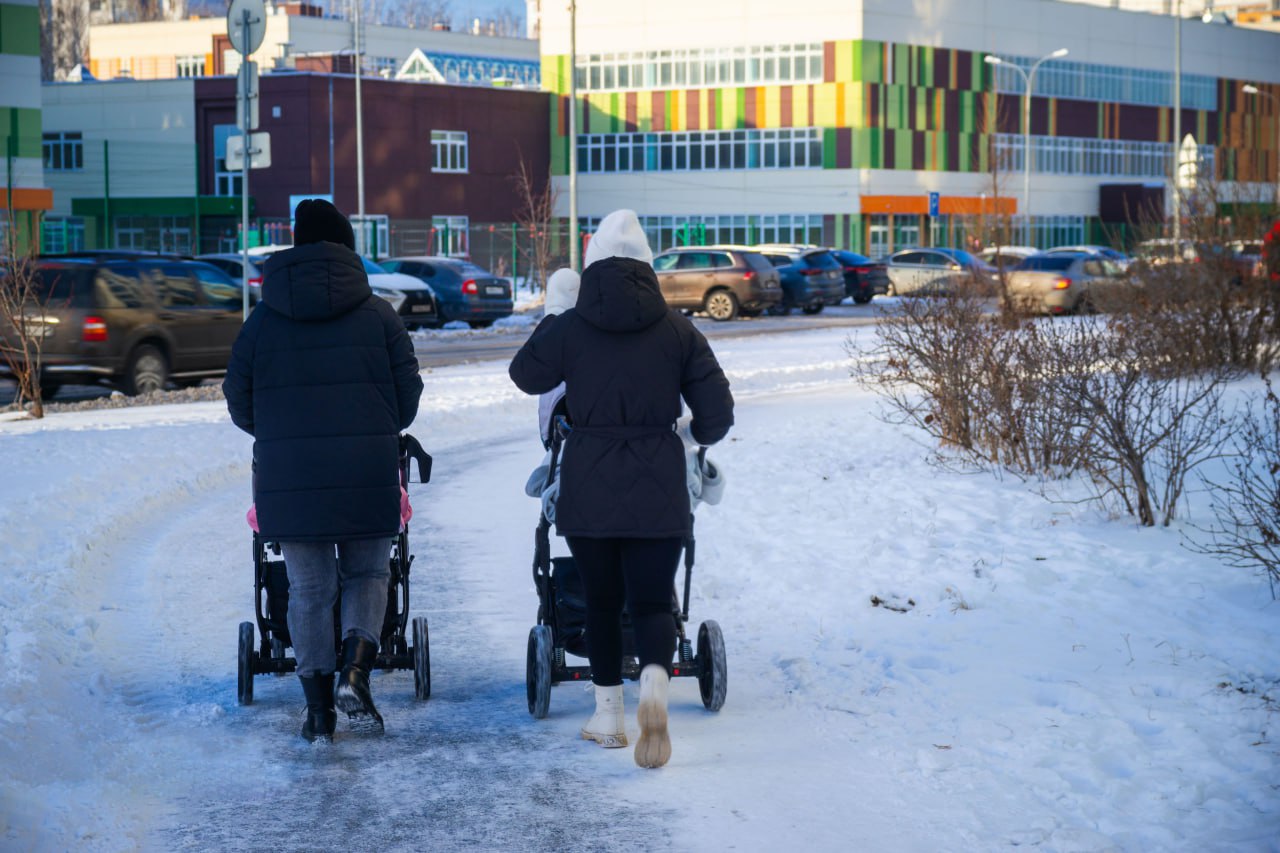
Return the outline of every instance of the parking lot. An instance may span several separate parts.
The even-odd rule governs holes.
[[[459,364],[508,359],[518,350],[536,325],[541,309],[536,309],[536,314],[517,315],[512,322],[485,329],[445,329],[413,332],[412,336],[419,363],[424,369]],[[853,327],[873,324],[883,311],[890,310],[898,301],[894,298],[878,297],[869,304],[857,305],[849,300],[815,315],[741,317],[731,322],[716,322],[701,314],[692,315],[694,324],[713,343],[718,339],[794,332],[844,326]],[[69,385],[61,388],[54,397],[44,402],[54,404],[73,404],[104,400],[113,396],[113,389],[105,385]],[[176,402],[207,398],[220,384],[220,380],[211,379],[193,388],[165,392],[159,397]],[[11,405],[16,394],[16,384],[0,378],[0,409]],[[128,399],[117,393],[121,406]]]

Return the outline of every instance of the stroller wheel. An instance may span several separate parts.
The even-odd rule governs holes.
[[[536,719],[543,719],[548,715],[552,674],[553,641],[551,629],[543,624],[531,628],[528,640],[526,674],[526,682],[529,713]]]
[[[708,710],[719,711],[724,704],[727,688],[727,663],[722,633],[718,623],[713,620],[707,620],[700,625],[698,634],[697,651],[698,678],[701,697],[704,705]]]
[[[415,697],[421,701],[430,698],[431,688],[430,659],[428,628],[428,621],[426,616],[419,616],[412,620],[413,652]]]
[[[254,646],[254,624],[247,621],[239,624],[238,674],[237,691],[238,705],[250,705],[253,701],[253,681],[257,656]]]

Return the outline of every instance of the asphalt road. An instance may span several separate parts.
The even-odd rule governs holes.
[[[510,359],[534,329],[530,327],[465,331],[435,331],[414,334],[415,351],[422,367],[440,367],[458,364]],[[693,322],[709,340],[804,331],[823,328],[874,324],[888,303],[873,302],[867,305],[844,304],[827,309],[818,315],[795,314],[783,317],[765,316],[739,319],[729,322],[716,322],[701,316],[693,316]],[[82,402],[108,396],[113,392],[107,386],[63,386],[49,402],[64,403]],[[0,408],[11,404],[16,394],[16,384],[7,380],[0,380]],[[205,384],[219,384],[220,380],[207,380]]]

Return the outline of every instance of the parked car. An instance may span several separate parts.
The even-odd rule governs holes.
[[[889,280],[884,263],[874,261],[862,255],[845,250],[832,250],[831,253],[841,265],[847,294],[856,304],[866,304],[876,295],[885,295],[888,291]]]
[[[1019,264],[1027,257],[1040,253],[1038,248],[1030,246],[1009,245],[1011,246],[991,246],[980,251],[975,255],[981,260],[999,270],[1008,271]]]
[[[1045,252],[1053,254],[1064,253],[1071,254],[1080,253],[1100,255],[1112,261],[1122,269],[1127,269],[1132,262],[1132,258],[1123,252],[1110,247],[1093,244],[1063,246],[1050,248]]]
[[[412,329],[440,324],[435,294],[427,284],[412,276],[390,272],[367,258],[361,257],[373,294],[389,302],[405,322],[406,328]],[[250,262],[263,269],[268,258],[279,252],[293,247],[288,245],[276,244],[249,249]]]
[[[164,258],[117,259],[81,258],[40,261],[38,265],[39,291],[50,321],[44,324],[40,384],[46,394],[52,394],[63,384],[109,382],[131,395],[163,389],[171,383],[190,385],[223,374],[242,321],[242,293],[240,285],[218,269],[202,262]],[[13,329],[0,329],[0,338],[14,334]]]
[[[663,297],[672,308],[694,311],[702,310],[715,321],[727,321],[739,316],[755,316],[782,301],[781,277],[772,264],[757,251],[737,246],[701,246],[670,249],[655,256],[653,264]]]
[[[238,253],[213,253],[198,255],[196,259],[217,267],[227,274],[233,280],[239,282],[243,281],[244,269],[244,260],[242,255]],[[262,265],[266,261],[262,254],[250,255],[248,266],[248,281],[251,299],[257,301],[261,296],[262,272]]]
[[[1251,241],[1234,241],[1228,245],[1235,264],[1245,278],[1263,278],[1265,270],[1264,247],[1262,240],[1253,240]]]
[[[475,327],[488,326],[496,320],[510,316],[514,309],[512,283],[466,260],[429,256],[391,258],[380,264],[387,272],[410,276],[415,280],[426,284],[436,298],[436,322],[440,325],[453,321],[464,321]]]
[[[1020,309],[1037,313],[1064,314],[1096,309],[1097,303],[1105,296],[1105,290],[1122,286],[1125,281],[1124,271],[1115,261],[1097,254],[1056,252],[1037,255],[1028,258],[1008,275],[1008,297]]]
[[[1230,245],[1182,239],[1176,242],[1169,238],[1157,238],[1140,242],[1135,248],[1131,269],[1135,275],[1142,277],[1174,264],[1198,265],[1205,275],[1223,279],[1233,284],[1240,284],[1251,274],[1253,265],[1249,259],[1241,259]]]
[[[768,309],[770,313],[785,315],[798,306],[806,314],[820,313],[826,305],[838,305],[845,298],[845,284],[842,266],[829,250],[817,246],[781,244],[762,244],[754,247],[779,271],[783,300]]]
[[[962,258],[953,257],[948,251],[960,251],[929,248],[912,248],[893,253],[885,264],[890,281],[890,295],[936,296],[952,294],[972,281],[975,275],[986,275],[977,266],[965,266]],[[975,260],[973,256],[960,252]]]

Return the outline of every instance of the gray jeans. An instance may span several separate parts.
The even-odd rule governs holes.
[[[340,591],[342,637],[359,636],[378,645],[387,606],[390,575],[390,539],[378,538],[329,543],[307,542],[281,542],[289,584],[288,623],[300,677],[331,673],[337,668],[332,609]]]

